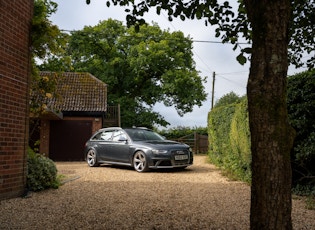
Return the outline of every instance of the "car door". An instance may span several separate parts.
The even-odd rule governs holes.
[[[127,138],[127,136],[123,130],[115,130],[113,133],[111,146],[110,148],[111,156],[113,160],[114,161],[124,163],[130,163],[129,144]]]
[[[95,136],[93,139],[93,141],[97,142],[97,154],[100,161],[107,161],[111,158],[110,147],[112,141],[113,130],[104,130],[106,131],[102,131],[96,135]]]

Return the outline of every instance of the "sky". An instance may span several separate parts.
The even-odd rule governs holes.
[[[189,127],[206,127],[208,113],[211,109],[212,95],[213,75],[215,71],[214,92],[214,102],[226,94],[233,92],[240,96],[246,95],[246,88],[249,71],[249,62],[242,66],[236,61],[236,57],[239,53],[239,50],[233,51],[231,44],[224,44],[220,43],[220,39],[215,37],[214,27],[205,26],[204,20],[188,20],[182,21],[176,18],[171,22],[167,20],[166,14],[156,15],[154,10],[150,11],[154,11],[143,18],[149,23],[153,22],[157,23],[162,30],[178,31],[182,31],[185,36],[190,36],[193,41],[193,53],[197,71],[200,71],[200,77],[207,77],[207,83],[204,84],[205,90],[208,95],[207,99],[201,107],[195,106],[192,112],[185,114],[182,118],[178,115],[174,107],[165,107],[162,103],[155,106],[154,110],[160,113],[171,124],[166,128],[171,128],[180,126]],[[109,9],[106,5],[106,0],[91,0],[91,4],[87,5],[85,0],[52,0],[58,4],[58,11],[50,17],[50,20],[62,30],[80,30],[87,26],[92,26],[97,25],[100,21],[109,19],[109,18],[121,21],[126,25],[124,8],[111,6]]]

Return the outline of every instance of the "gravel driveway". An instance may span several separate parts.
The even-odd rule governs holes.
[[[129,168],[106,166],[95,168],[89,168],[85,162],[57,163],[58,172],[67,176],[68,181],[57,190],[53,189],[37,193],[32,193],[29,198],[19,198],[0,201],[0,229],[143,229],[147,230],[156,229],[249,229],[250,193],[250,187],[243,183],[228,180],[220,174],[219,170],[212,165],[206,163],[206,155],[195,155],[194,165],[182,171],[166,170],[153,171],[146,173],[139,173]],[[304,209],[305,203],[297,199],[293,199],[293,219],[294,229],[315,229],[315,211]]]

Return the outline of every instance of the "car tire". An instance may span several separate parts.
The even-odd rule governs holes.
[[[140,151],[138,151],[134,154],[133,161],[133,165],[134,169],[138,172],[144,172],[148,171],[149,167],[148,169],[148,163],[147,158],[144,152]]]
[[[91,167],[95,167],[99,166],[99,162],[98,164],[95,150],[91,149],[87,152],[86,161],[87,159],[87,164]]]

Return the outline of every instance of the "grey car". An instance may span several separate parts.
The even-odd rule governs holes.
[[[171,168],[185,168],[193,164],[193,154],[190,147],[183,143],[167,140],[152,130],[145,128],[127,128],[114,127],[110,128],[103,128],[96,132],[85,144],[85,158],[89,166],[93,167],[98,166],[101,164],[124,165],[133,167],[137,172],[144,172],[150,169]]]

